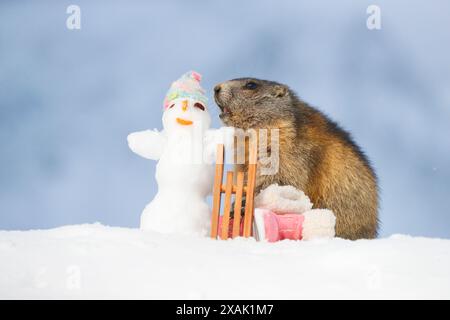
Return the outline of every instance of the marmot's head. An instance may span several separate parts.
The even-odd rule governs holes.
[[[281,119],[286,120],[293,116],[292,100],[296,97],[287,86],[276,82],[251,78],[240,78],[221,83],[215,86],[215,100],[221,111],[220,117],[226,125],[244,129],[270,127]]]

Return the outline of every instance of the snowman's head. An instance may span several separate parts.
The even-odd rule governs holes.
[[[189,98],[178,98],[171,101],[170,102],[163,115],[163,124],[164,128],[167,133],[176,132],[198,130],[204,131],[210,128],[211,119],[205,102]]]
[[[177,81],[173,82],[165,98],[164,103],[163,125],[166,132],[169,134],[173,132],[182,132],[195,130],[199,130],[203,131],[209,128],[211,120],[207,108],[207,98],[204,90],[200,85],[201,75],[195,71],[191,71],[186,73],[181,77]]]

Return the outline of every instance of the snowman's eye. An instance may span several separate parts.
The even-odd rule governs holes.
[[[169,109],[174,107],[175,104],[173,104],[169,106]]]
[[[203,112],[205,109],[205,108],[202,104],[197,102],[197,103],[194,104],[194,108],[195,107],[202,110]]]

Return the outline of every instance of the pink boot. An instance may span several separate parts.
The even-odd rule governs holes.
[[[265,240],[269,242],[274,242],[287,239],[292,240],[307,240],[315,238],[334,237],[335,217],[331,211],[324,209],[316,209],[310,210],[302,214],[293,213],[277,214],[267,209],[255,208],[255,235],[258,240]]]
[[[231,217],[229,221],[228,236],[230,238],[232,238],[233,225],[234,219],[232,218]],[[243,233],[243,225],[244,219],[245,218],[241,217],[240,224],[240,229],[239,234],[242,235]],[[222,221],[223,217],[221,214],[219,217],[218,228],[218,230],[222,230]]]
[[[295,240],[302,240],[302,227],[304,220],[304,216],[299,214],[288,214],[278,215],[267,209],[257,209],[255,211],[255,234],[259,240],[266,240],[269,242],[274,242],[286,239]]]

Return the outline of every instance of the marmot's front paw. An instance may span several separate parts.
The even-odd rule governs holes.
[[[335,225],[336,219],[334,214],[331,210],[325,209],[313,209],[303,213],[304,218],[302,234],[302,239],[306,240],[310,240],[316,238],[331,238],[335,236]]]

